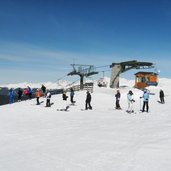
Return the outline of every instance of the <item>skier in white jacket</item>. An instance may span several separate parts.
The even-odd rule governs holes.
[[[135,101],[133,97],[133,92],[130,90],[127,95],[128,105],[127,113],[128,112],[129,113],[133,113],[134,112],[133,108],[133,104]]]

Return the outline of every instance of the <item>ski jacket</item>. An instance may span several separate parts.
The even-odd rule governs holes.
[[[161,89],[160,94],[159,96],[161,97],[164,97],[164,93]]]
[[[51,94],[52,93],[48,92],[46,98],[50,100],[51,98]]]
[[[36,91],[36,97],[40,97],[41,95],[40,91],[38,91],[40,90]]]
[[[147,102],[149,99],[149,94],[146,92],[144,92],[143,97],[142,95],[143,101]]]
[[[29,86],[28,89],[28,93],[32,93],[32,90]]]
[[[91,100],[91,94],[89,93],[87,93],[86,102],[90,102]]]
[[[10,98],[14,98],[14,91],[12,90],[10,90],[9,95]]]
[[[66,101],[68,97],[68,95],[67,97],[65,93],[64,92],[62,96],[63,100],[65,100]]]
[[[74,96],[75,92],[74,94],[74,91],[71,91],[70,94],[70,96]]]
[[[118,91],[116,95],[115,93],[116,100],[120,100],[121,95]]]
[[[28,90],[26,89],[24,89],[23,93],[24,95],[28,95]]]
[[[135,102],[135,100],[133,98],[133,94],[132,96],[129,92],[127,95],[128,102],[131,103]]]
[[[46,92],[46,88],[43,84],[41,88],[43,92],[44,94]]]
[[[18,91],[18,95],[21,96],[23,92],[22,91],[20,88]]]

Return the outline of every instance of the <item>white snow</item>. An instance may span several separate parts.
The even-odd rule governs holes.
[[[159,87],[149,87],[150,95],[150,113],[139,113],[139,109],[143,105],[139,98],[143,92],[133,88],[134,81],[129,81],[121,78],[121,86],[120,90],[122,95],[120,104],[123,110],[114,110],[115,104],[115,89],[95,87],[92,96],[92,102],[93,110],[81,111],[85,106],[85,101],[86,91],[75,92],[76,105],[69,108],[69,112],[57,111],[56,109],[62,107],[62,99],[61,95],[53,95],[51,101],[55,104],[50,108],[45,108],[45,100],[43,97],[40,101],[44,101],[41,105],[37,106],[35,99],[9,105],[0,106],[0,170],[3,171],[170,171],[171,169],[171,114],[170,110],[171,98],[171,79],[159,79]],[[127,101],[126,94],[130,89],[133,91],[135,100],[134,109],[137,114],[128,114],[125,112],[127,108]],[[162,104],[158,103],[160,89],[164,90],[166,96],[165,99],[166,103]]]

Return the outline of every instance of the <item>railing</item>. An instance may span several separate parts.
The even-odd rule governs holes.
[[[84,90],[88,91],[93,92],[93,87],[94,83],[85,83],[83,87],[83,91]],[[80,85],[76,85],[74,86],[73,86],[67,89],[68,92],[71,88],[75,91],[80,91]]]

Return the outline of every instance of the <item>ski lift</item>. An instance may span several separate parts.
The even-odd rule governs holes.
[[[100,87],[107,87],[108,83],[105,78],[101,78],[97,81],[97,85]]]

